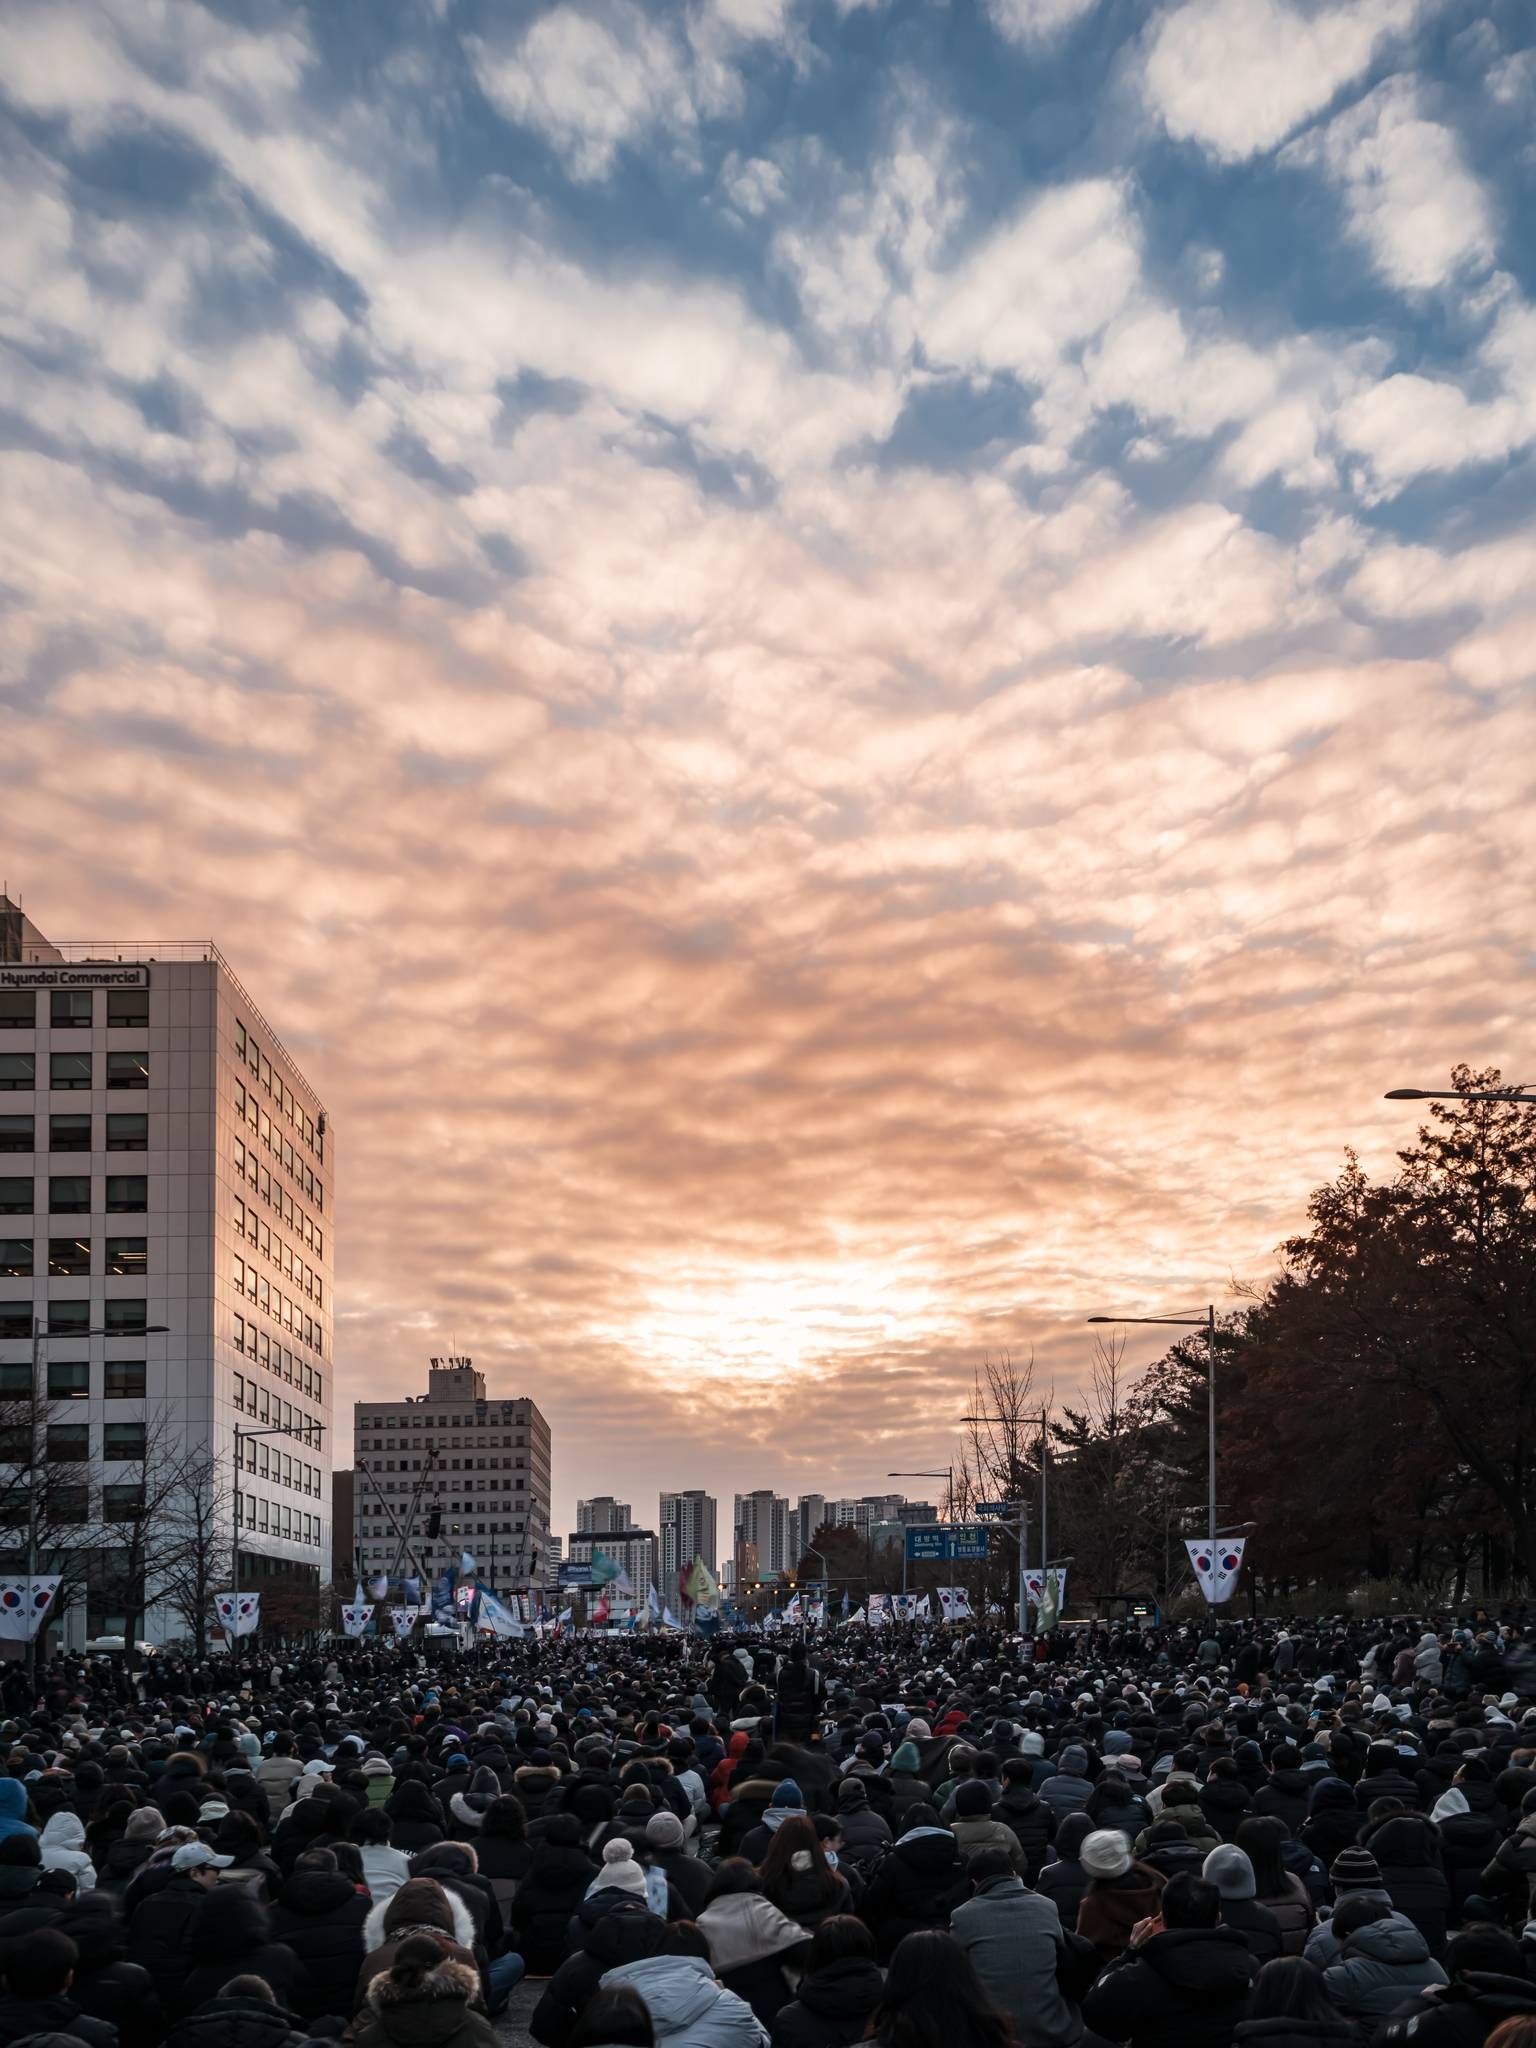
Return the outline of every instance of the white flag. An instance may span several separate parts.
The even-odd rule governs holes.
[[[521,1639],[524,1626],[495,1595],[482,1588],[480,1594],[477,1627],[481,1632]]]
[[[817,1598],[810,1601],[808,1605],[808,1620],[811,1625],[820,1626],[825,1622],[825,1599]]]
[[[938,1589],[942,1617],[946,1622],[972,1618],[972,1611],[967,1590],[962,1587],[942,1587]]]
[[[420,1611],[417,1607],[397,1606],[391,1610],[391,1618],[396,1638],[402,1639],[410,1635],[419,1617]]]
[[[790,1623],[799,1623],[802,1617],[802,1610],[800,1594],[796,1592],[787,1603],[784,1612],[784,1619]]]
[[[361,1637],[366,1631],[373,1612],[373,1603],[353,1603],[342,1606],[342,1615],[344,1631],[348,1637]]]
[[[237,1637],[243,1637],[255,1632],[260,1622],[260,1594],[242,1592],[237,1596],[229,1592],[215,1594],[216,1613],[226,1636],[232,1633]]]
[[[1191,1565],[1205,1599],[1211,1604],[1221,1604],[1231,1598],[1240,1575],[1247,1538],[1240,1536],[1229,1539],[1220,1539],[1213,1545],[1205,1541],[1186,1539],[1186,1547]]]
[[[872,1593],[868,1596],[867,1607],[867,1618],[870,1626],[886,1626],[890,1619],[886,1595],[882,1593]]]
[[[909,1622],[915,1617],[917,1610],[917,1595],[910,1593],[899,1593],[892,1596],[892,1603],[895,1619],[899,1622]]]
[[[369,1598],[375,1602],[381,1601],[387,1597],[389,1588],[389,1579],[387,1573],[379,1573],[369,1579],[367,1589]]]
[[[661,1619],[664,1626],[674,1628],[679,1626],[669,1607],[664,1605],[662,1609]]]
[[[61,1582],[60,1576],[34,1575],[0,1578],[0,1639],[30,1641],[44,1621]]]
[[[915,1610],[915,1617],[920,1620],[926,1621],[931,1619],[931,1603],[929,1595],[925,1593],[918,1599]]]

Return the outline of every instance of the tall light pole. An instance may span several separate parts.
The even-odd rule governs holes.
[[[1405,1087],[1385,1091],[1384,1100],[1433,1100],[1448,1099],[1516,1104],[1536,1107],[1536,1090],[1523,1084],[1509,1084],[1482,1089],[1428,1089]]]
[[[28,1463],[27,1610],[30,1619],[37,1563],[37,1512],[38,1496],[36,1427],[39,1402],[39,1380],[43,1354],[49,1335],[40,1318],[34,1315],[32,1322],[31,1388]],[[109,1336],[167,1334],[170,1326],[146,1325],[143,1332],[118,1332],[96,1327],[68,1331],[69,1341]],[[28,1660],[28,1682],[35,1700],[37,1681],[37,1648],[43,1629],[40,1624],[29,1640]],[[125,1661],[130,1653],[125,1641]]]
[[[936,1470],[922,1471],[892,1471],[887,1473],[886,1477],[907,1477],[944,1478],[946,1482],[945,1513],[949,1520],[953,1521],[954,1512],[953,1499],[954,1493],[953,1468],[952,1463],[941,1472]],[[903,1527],[902,1588],[903,1596],[907,1591],[907,1529]]]
[[[1217,1442],[1216,1417],[1216,1306],[1212,1303],[1204,1316],[1145,1316],[1093,1315],[1086,1320],[1091,1324],[1150,1325],[1206,1329],[1208,1341],[1208,1412],[1207,1421],[1208,1481],[1207,1498],[1208,1540],[1214,1545],[1217,1539]]]

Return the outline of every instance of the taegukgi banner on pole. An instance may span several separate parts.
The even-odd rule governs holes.
[[[60,1576],[32,1575],[0,1578],[0,1640],[30,1640],[42,1625],[54,1600],[61,1581]]]
[[[363,1636],[366,1632],[374,1611],[373,1603],[346,1603],[342,1609],[343,1628],[346,1635],[355,1638]]]
[[[255,1632],[260,1623],[260,1594],[255,1592],[235,1594],[228,1592],[215,1594],[216,1612],[221,1626],[227,1635],[243,1637]]]
[[[1231,1598],[1241,1572],[1247,1537],[1235,1537],[1228,1539],[1219,1539],[1214,1544],[1196,1539],[1185,1539],[1189,1560],[1205,1599],[1211,1604],[1221,1604]]]

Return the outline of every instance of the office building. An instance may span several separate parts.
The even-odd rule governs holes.
[[[613,1585],[608,1588],[611,1601],[644,1604],[648,1588],[656,1584],[658,1538],[653,1531],[631,1527],[622,1530],[603,1532],[577,1532],[568,1537],[565,1554],[568,1562],[575,1564],[590,1563],[594,1552],[599,1552],[617,1566],[627,1577],[633,1590],[632,1595]],[[665,1600],[667,1591],[663,1587],[659,1592]]]
[[[819,1493],[803,1495],[797,1503],[793,1515],[796,1562],[805,1556],[819,1531],[827,1520],[827,1498]]]
[[[336,1470],[332,1476],[332,1547],[331,1580],[334,1587],[349,1598],[357,1576],[357,1534],[354,1484],[356,1475],[352,1469]]]
[[[753,1577],[772,1578],[793,1568],[788,1498],[775,1495],[769,1488],[734,1496],[733,1545],[739,1584]]]
[[[542,1586],[549,1532],[551,1439],[548,1425],[532,1399],[488,1396],[486,1376],[465,1356],[431,1359],[425,1393],[393,1401],[363,1400],[353,1408],[357,1511],[363,1578],[379,1573],[433,1579],[467,1552],[475,1561],[477,1579],[497,1592],[525,1592]]]
[[[577,1527],[580,1534],[602,1533],[634,1527],[631,1504],[619,1502],[609,1495],[577,1502]]]
[[[563,1558],[563,1538],[551,1534],[547,1540],[544,1557],[543,1580],[546,1604],[550,1603],[559,1592],[559,1568]]]
[[[701,1489],[661,1493],[659,1505],[659,1584],[663,1598],[675,1608],[680,1575],[691,1569],[696,1558],[701,1558],[712,1574],[718,1574],[717,1535],[717,1501]]]
[[[152,1644],[191,1639],[212,1590],[229,1587],[229,1530],[237,1528],[241,1588],[261,1592],[268,1634],[316,1627],[321,1579],[330,1575],[336,1138],[321,1098],[213,943],[49,942],[9,899],[0,897],[0,1399],[28,1404],[19,1447],[48,1475],[38,1533],[41,1569],[63,1573],[59,1639],[68,1647],[131,1626]],[[26,1488],[19,1459],[6,1468],[0,1571],[25,1569]],[[172,1554],[202,1548],[201,1598],[173,1597]]]

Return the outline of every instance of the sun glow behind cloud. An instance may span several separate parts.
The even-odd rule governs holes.
[[[1536,428],[1532,23],[1505,6],[1471,19],[1427,0],[994,3],[566,0],[516,15],[468,0],[372,11],[17,0],[4,21],[0,561],[6,874],[55,935],[213,933],[327,1095],[339,1140],[340,1393],[415,1387],[428,1350],[467,1348],[554,1418],[561,1526],[578,1487],[647,1502],[656,1483],[869,1490],[890,1466],[943,1464],[978,1359],[1008,1348],[1065,1391],[1086,1369],[1085,1313],[1196,1303],[1259,1275],[1348,1140],[1382,1159],[1408,1128],[1377,1096],[1465,1058],[1519,1069],[1530,1007]]]

